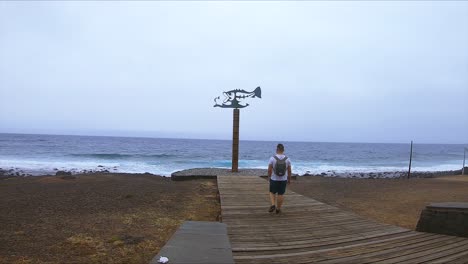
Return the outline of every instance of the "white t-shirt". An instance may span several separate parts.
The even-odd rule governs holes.
[[[288,173],[286,170],[286,174],[284,176],[280,176],[276,175],[274,170],[277,160],[272,156],[269,161],[269,165],[272,165],[273,169],[273,174],[272,172],[271,180],[278,181],[285,181],[289,178],[287,178]],[[287,168],[291,166],[291,163],[289,157],[288,158],[286,161]],[[276,154],[275,156],[276,156],[280,159],[282,159],[286,156],[282,154]]]

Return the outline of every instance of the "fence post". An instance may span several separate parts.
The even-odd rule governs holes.
[[[407,178],[408,179],[410,178],[411,170],[412,157],[413,141],[411,141],[410,155],[409,168]]]
[[[464,148],[464,155],[463,164],[462,171],[462,175],[464,175],[465,166],[466,152],[467,148],[465,146]]]

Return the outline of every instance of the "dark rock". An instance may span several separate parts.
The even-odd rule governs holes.
[[[464,171],[462,168],[463,173],[465,174],[463,175],[468,175],[468,167],[464,167]],[[462,172],[460,172],[460,176],[462,173]]]
[[[66,180],[71,180],[76,179],[76,177],[71,175],[64,175],[66,176],[62,176],[59,178]]]
[[[58,176],[71,176],[72,174],[71,172],[67,171],[57,171],[55,175]]]
[[[103,165],[98,165],[97,167],[101,168],[105,167]]]
[[[52,169],[55,171],[58,171],[58,169],[56,168]]]
[[[328,174],[326,173],[321,173],[320,175],[324,176]]]
[[[468,237],[468,203],[452,202],[447,202],[445,203],[439,203],[431,204],[422,211],[416,229],[417,231],[450,235],[464,237]]]

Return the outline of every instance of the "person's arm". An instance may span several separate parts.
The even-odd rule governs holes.
[[[272,176],[273,168],[272,164],[269,164],[268,169],[268,179],[270,182],[271,176]]]
[[[289,165],[287,171],[288,169],[288,184],[290,184],[292,172],[291,165]]]

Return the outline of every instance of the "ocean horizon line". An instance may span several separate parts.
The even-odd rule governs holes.
[[[39,133],[29,133],[7,132],[0,132],[0,134],[9,135],[32,135],[55,136],[97,137],[114,138],[132,138],[155,139],[184,140],[192,140],[215,141],[230,141],[233,139],[221,139],[189,137],[169,137],[161,136],[163,137],[153,136],[124,135],[106,135],[84,134],[73,134]],[[340,141],[318,141],[296,140],[271,140],[249,139],[240,139],[240,141],[249,142],[261,142],[284,143],[314,143],[337,144],[387,144],[406,145],[411,143],[411,141],[407,142],[380,142]],[[422,145],[468,145],[468,143],[446,143],[436,142],[438,143],[418,142],[413,140],[413,144]]]

